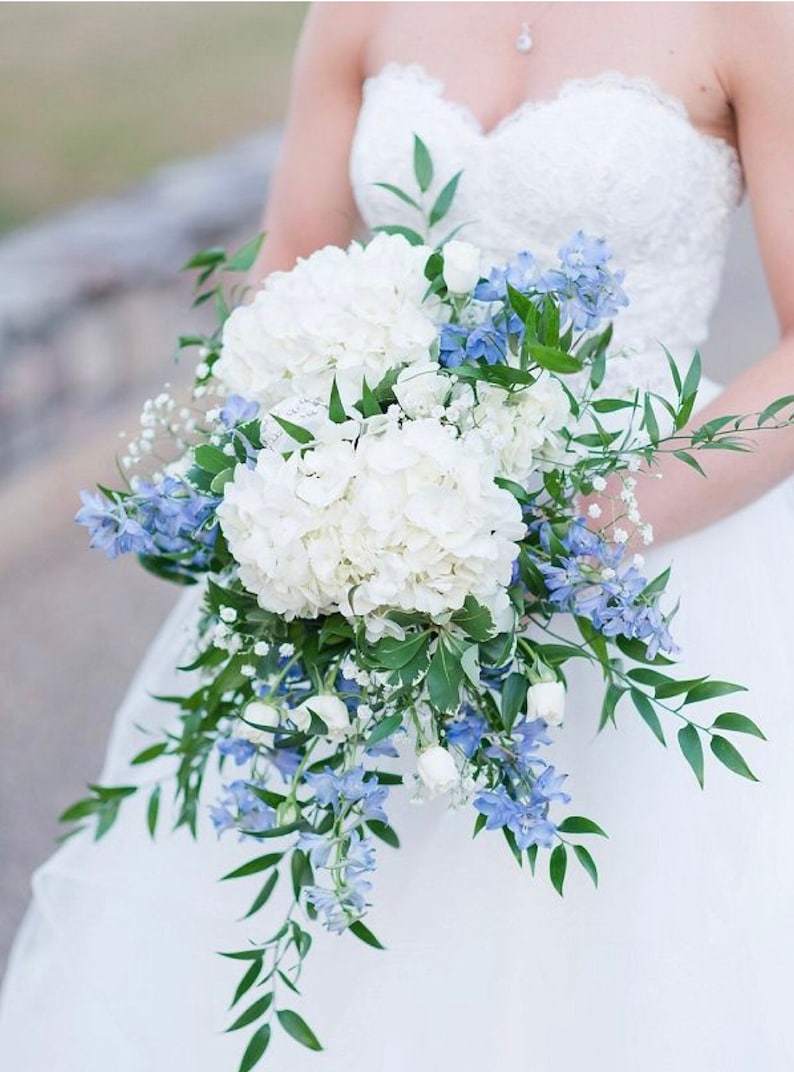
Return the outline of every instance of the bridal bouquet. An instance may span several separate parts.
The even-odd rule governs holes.
[[[542,265],[527,251],[507,265],[486,265],[477,248],[454,237],[433,249],[415,232],[395,226],[347,249],[329,247],[268,278],[250,302],[230,310],[221,284],[201,291],[198,301],[214,299],[220,318],[216,333],[180,340],[201,350],[192,405],[181,409],[165,394],[144,406],[141,435],[122,459],[126,487],[85,496],[78,518],[108,557],[135,551],[145,566],[168,579],[205,586],[192,663],[199,685],[190,696],[162,698],[179,709],[175,727],[135,756],[134,765],[169,756],[175,768],[177,823],[194,829],[205,802],[218,833],[235,832],[251,845],[251,858],[226,879],[260,879],[248,916],[258,914],[281,882],[292,887],[288,912],[272,936],[231,955],[245,968],[233,1002],[258,994],[230,1027],[254,1029],[240,1069],[246,1072],[264,1055],[276,1024],[310,1049],[321,1048],[310,1026],[281,1000],[295,990],[312,942],[311,921],[380,947],[366,923],[378,842],[400,845],[389,820],[390,796],[405,780],[417,798],[442,794],[472,814],[474,832],[498,832],[517,861],[534,870],[542,852],[553,886],[561,893],[572,860],[597,883],[596,862],[582,838],[604,834],[594,820],[571,812],[566,777],[553,764],[553,745],[564,719],[566,668],[571,659],[590,660],[604,678],[599,725],[614,722],[617,705],[627,702],[663,743],[666,722],[676,727],[681,752],[702,785],[705,743],[716,759],[743,777],[754,777],[726,733],[763,734],[747,717],[729,711],[707,726],[689,717],[694,705],[740,688],[708,677],[678,681],[669,671],[676,649],[662,601],[669,570],[650,580],[629,544],[652,541],[638,510],[635,473],[668,451],[696,469],[698,448],[740,448],[741,417],[714,421],[685,436],[700,375],[697,355],[683,377],[670,358],[671,399],[640,391],[616,398],[606,392],[613,317],[628,303],[605,241],[578,232],[560,250],[558,264]],[[64,815],[67,820],[94,818],[104,834],[134,786],[97,786]],[[204,288],[218,272],[247,270],[257,253],[254,242],[229,261],[216,249],[192,258]],[[200,789],[209,762],[220,763],[225,779],[219,800],[203,802]],[[433,163],[417,138],[415,161],[419,196],[428,190]],[[140,471],[168,437],[177,450],[146,477]],[[434,228],[450,206],[457,177],[429,209]],[[161,794],[158,784],[147,803],[150,830],[157,826]],[[779,406],[762,414],[758,423],[775,423]],[[418,198],[389,186],[395,194],[419,208]]]

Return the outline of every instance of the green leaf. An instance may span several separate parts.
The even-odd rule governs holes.
[[[414,173],[419,187],[422,193],[425,193],[429,188],[433,180],[433,166],[431,157],[426,145],[419,136],[414,134],[414,150],[413,159]]]
[[[680,680],[670,679],[655,686],[655,694],[658,699],[668,699],[688,692],[695,686],[707,679],[704,678],[697,678],[693,679],[684,679]]]
[[[258,912],[269,900],[276,886],[279,879],[279,871],[273,870],[251,906],[242,918],[245,919],[249,918]]]
[[[597,399],[591,403],[591,407],[595,412],[602,413],[610,413],[626,409],[635,409],[633,401],[616,399]]]
[[[429,223],[432,228],[446,216],[453,202],[462,171],[458,171],[443,188],[439,194],[430,212],[429,219]]]
[[[652,703],[646,695],[638,689],[631,687],[630,692],[631,698],[638,712],[662,745],[666,745],[666,741],[664,735],[661,724]]]
[[[535,363],[550,371],[562,374],[568,374],[582,371],[582,362],[578,358],[555,348],[532,342],[529,346],[530,356]]]
[[[153,790],[149,798],[147,809],[147,826],[150,836],[154,838],[158,821],[161,793],[161,786],[157,785]]]
[[[217,495],[222,494],[226,484],[234,478],[234,468],[230,467],[215,475],[210,484],[210,491]]]
[[[314,439],[314,434],[310,431],[295,424],[271,412],[271,416],[287,434],[299,444],[304,445],[311,443]]]
[[[673,453],[676,458],[686,464],[700,475],[705,478],[707,475],[698,461],[690,454],[682,450],[676,450]]]
[[[147,763],[161,756],[166,750],[168,746],[168,742],[160,742],[149,747],[138,753],[131,761],[131,765],[139,765]]]
[[[595,887],[598,888],[598,874],[597,867],[593,858],[589,851],[583,846],[574,844],[573,849],[577,859],[583,868],[590,877]]]
[[[355,922],[347,929],[353,934],[366,944],[376,949],[382,950],[386,948],[360,919]]]
[[[404,237],[410,244],[415,246],[424,245],[425,241],[421,234],[410,228],[399,225],[381,225],[372,228],[373,233],[383,233],[391,235],[396,235]]]
[[[688,370],[681,390],[682,405],[675,423],[675,431],[680,430],[688,421],[692,413],[701,376],[701,360],[699,352],[696,352]]]
[[[429,643],[431,634],[426,631],[410,635],[401,640],[393,637],[385,637],[370,648],[372,659],[377,660],[378,665],[387,669],[398,669],[412,661]]]
[[[224,270],[228,272],[244,272],[249,270],[255,262],[262,246],[266,234],[262,232],[249,241],[234,253],[225,264]]]
[[[373,835],[394,849],[399,849],[400,845],[400,840],[395,830],[389,825],[377,820],[367,820],[366,825]]]
[[[529,298],[521,292],[512,286],[508,281],[506,288],[507,297],[511,306],[522,321],[526,320],[534,308]]]
[[[698,731],[692,724],[687,724],[678,731],[678,741],[682,753],[692,769],[701,787],[704,787],[704,758],[702,745]]]
[[[641,592],[641,596],[646,597],[654,596],[664,592],[670,576],[671,568],[668,567],[650,582]]]
[[[253,960],[244,974],[236,990],[231,1005],[232,1009],[256,982],[262,969],[262,959],[258,960]]]
[[[294,896],[297,902],[304,886],[312,885],[314,880],[313,871],[308,857],[301,849],[295,849],[292,854],[290,863],[291,877]]]
[[[630,670],[627,675],[631,680],[643,685],[655,688],[673,682],[668,676],[660,673],[652,669],[642,667]]]
[[[759,415],[757,423],[759,427],[775,416],[782,409],[790,405],[794,405],[794,395],[788,395],[777,399],[768,405]]]
[[[265,1014],[272,1003],[274,996],[272,992],[265,995],[252,1004],[249,1008],[238,1017],[230,1027],[226,1029],[227,1033],[235,1031],[247,1026]]]
[[[528,680],[521,673],[511,673],[505,680],[502,688],[501,699],[501,712],[503,724],[507,730],[512,728],[519,713],[522,709],[526,700],[529,684]]]
[[[395,712],[377,723],[367,737],[365,743],[365,748],[370,747],[387,738],[401,726],[403,718],[401,712]]]
[[[712,735],[710,742],[711,751],[720,762],[733,772],[753,781],[759,781],[752,772],[741,754],[729,740],[719,735]]]
[[[550,879],[555,890],[562,896],[565,877],[567,869],[567,853],[565,845],[561,844],[555,847],[551,854],[549,862],[549,871]]]
[[[413,198],[400,188],[390,183],[384,182],[376,182],[372,184],[376,187],[381,188],[389,192],[402,201],[418,211],[422,211],[421,206]]]
[[[627,690],[611,682],[607,688],[602,705],[599,719],[598,732],[601,732],[609,722],[616,726],[615,710],[618,703]]]
[[[439,711],[446,712],[456,709],[460,701],[460,687],[464,676],[459,656],[447,647],[443,639],[439,639],[437,648],[430,661],[426,680],[431,703]]]
[[[580,834],[592,834],[604,837],[608,837],[605,831],[593,821],[583,816],[568,816],[559,824],[558,829],[561,833]]]
[[[376,396],[367,383],[366,378],[362,382],[362,395],[359,408],[363,417],[366,418],[380,415],[382,411]]]
[[[182,266],[181,270],[191,270],[197,268],[216,267],[226,259],[225,249],[218,247],[214,247],[199,252],[195,254],[187,261]]]
[[[257,1064],[268,1048],[271,1036],[271,1025],[267,1023],[260,1027],[252,1037],[245,1051],[239,1068],[239,1072],[249,1072]]]
[[[597,390],[601,385],[604,379],[606,371],[606,352],[602,351],[597,356],[592,365],[589,378],[590,382],[590,386],[593,390]]]
[[[263,871],[276,866],[280,863],[283,853],[270,853],[251,860],[223,876],[221,881],[246,877]]]
[[[538,852],[538,845],[536,843],[529,846],[526,851],[528,863],[532,874],[534,877]]]
[[[329,404],[329,418],[333,423],[342,424],[346,422],[348,418],[343,405],[335,376],[332,383]]]
[[[320,1051],[322,1047],[313,1032],[300,1015],[293,1011],[284,1009],[277,1011],[277,1017],[283,1029],[293,1038],[311,1050]]]
[[[647,432],[652,444],[658,443],[660,433],[657,420],[652,407],[650,396],[646,393],[644,397],[644,404],[643,425]]]
[[[764,733],[751,719],[744,715],[736,712],[726,712],[718,716],[712,725],[712,728],[735,732],[743,733],[752,735],[766,741]]]
[[[695,703],[741,691],[747,691],[746,687],[728,682],[713,680],[708,680],[695,685],[687,694],[686,703]]]
[[[473,640],[479,642],[485,642],[493,636],[495,629],[493,618],[489,610],[477,601],[474,596],[468,594],[461,609],[452,614],[451,620],[462,629],[465,634]]]
[[[194,453],[195,461],[201,468],[214,475],[219,473],[228,468],[230,464],[230,457],[225,454],[218,448],[209,444],[201,444],[195,448]]]

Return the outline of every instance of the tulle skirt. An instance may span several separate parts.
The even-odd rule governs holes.
[[[304,997],[279,994],[280,1005],[300,1010],[326,1047],[312,1054],[288,1039],[276,1038],[262,1066],[282,1072],[437,1072],[444,1069],[577,1072],[789,1072],[794,1066],[794,1026],[790,1011],[794,966],[794,671],[790,611],[794,585],[794,495],[788,482],[727,520],[647,556],[653,574],[673,561],[672,588],[683,600],[674,625],[686,676],[706,673],[747,684],[750,693],[713,702],[711,715],[738,707],[763,726],[768,744],[744,737],[740,743],[760,782],[742,780],[711,761],[702,792],[677,749],[672,725],[665,751],[628,705],[619,711],[618,728],[595,735],[600,685],[586,667],[571,672],[566,722],[553,749],[555,766],[570,773],[571,812],[596,818],[611,837],[592,846],[602,875],[599,890],[573,865],[561,899],[544,878],[518,869],[499,833],[471,837],[473,813],[449,811],[442,800],[412,805],[408,791],[393,790],[389,812],[404,846],[397,852],[381,846],[369,923],[387,947],[384,953],[318,930],[303,980]],[[216,954],[268,936],[277,926],[278,898],[254,919],[238,922],[259,888],[255,879],[220,884],[217,878],[251,855],[251,845],[217,837],[203,815],[197,842],[184,831],[148,838],[142,793],[124,806],[116,828],[98,844],[83,834],[66,843],[33,877],[34,898],[12,954],[0,1009],[0,1068],[24,1072],[235,1072],[248,1032],[226,1035],[228,1000],[240,975],[238,964]],[[150,694],[186,691],[190,682],[174,671],[182,656],[197,597],[188,591],[151,647],[119,711],[102,779],[115,785],[143,777],[127,761],[144,744],[136,725],[157,727],[174,715]]]

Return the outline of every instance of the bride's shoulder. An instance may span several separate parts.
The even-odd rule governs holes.
[[[722,80],[729,90],[730,98],[734,104],[743,97],[761,95],[766,96],[775,85],[780,93],[790,92],[794,75],[794,2],[781,2],[741,3],[723,2],[703,4],[712,38],[716,43],[718,64]]]

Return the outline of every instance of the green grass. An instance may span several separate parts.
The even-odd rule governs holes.
[[[306,8],[304,3],[212,3],[0,3],[0,230],[7,229],[75,201],[114,192],[141,178],[156,165],[175,158],[207,152],[284,115],[291,57]]]

